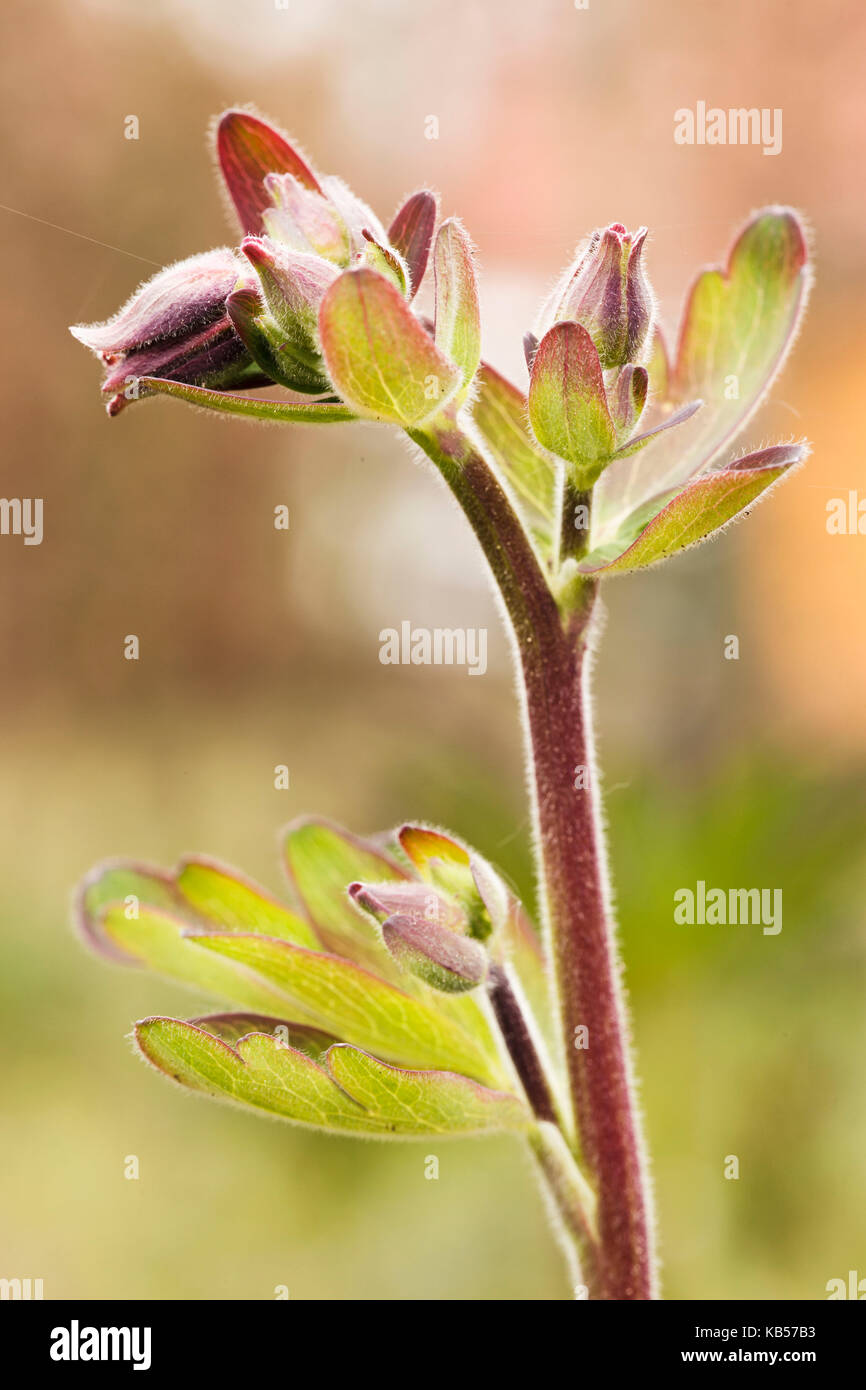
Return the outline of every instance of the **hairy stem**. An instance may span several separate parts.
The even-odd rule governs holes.
[[[589,1295],[598,1284],[598,1239],[593,1214],[595,1203],[594,1195],[587,1186],[559,1129],[552,1124],[542,1123],[528,1135],[528,1143],[539,1168],[563,1249],[569,1264],[573,1283],[581,1285]]]
[[[529,747],[540,888],[549,951],[555,979],[571,1093],[577,1119],[581,1153],[597,1198],[598,1253],[589,1280],[590,1296],[604,1299],[640,1300],[655,1297],[652,1231],[612,919],[610,912],[587,692],[587,662],[596,586],[579,579],[569,596],[569,612],[561,612],[526,534],[484,456],[453,419],[442,418],[425,432],[412,435],[438,466],[480,540],[509,616],[519,659]]]
[[[506,966],[494,962],[489,969],[488,993],[499,1030],[527,1098],[537,1119],[554,1123],[558,1122],[555,1104],[544,1067],[534,1042],[530,1028],[509,980]]]

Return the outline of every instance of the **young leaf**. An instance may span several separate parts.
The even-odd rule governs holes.
[[[456,219],[448,218],[439,228],[434,249],[435,297],[435,342],[445,356],[460,367],[464,389],[472,382],[480,362],[481,340],[480,312],[473,252],[466,232]]]
[[[307,189],[322,192],[311,169],[280,132],[256,116],[241,110],[229,110],[220,117],[216,131],[217,156],[226,187],[237,212],[242,231],[257,234],[264,232],[262,213],[273,204],[263,181],[268,173],[291,174]]]
[[[175,881],[178,892],[197,916],[228,930],[255,931],[282,938],[311,949],[318,949],[321,944],[311,925],[302,918],[291,912],[259,886],[211,860],[201,857],[189,857],[182,862],[177,871]]]
[[[328,948],[391,978],[395,977],[389,954],[383,946],[376,924],[353,906],[348,893],[349,886],[356,881],[388,882],[398,884],[406,881],[407,876],[396,862],[373,846],[322,820],[304,818],[286,828],[283,849],[288,875],[310,921]]]
[[[255,973],[284,996],[282,1000],[302,1009],[304,1018],[346,1040],[368,1048],[400,1065],[452,1069],[486,1080],[493,1078],[490,1059],[466,1032],[437,1009],[342,958],[324,953],[311,952],[272,938],[231,933],[195,934],[191,939],[207,951],[226,958]]]
[[[380,1132],[380,1124],[330,1078],[326,1071],[301,1050],[278,1044],[278,1040],[266,1033],[248,1033],[234,1046],[201,1027],[172,1018],[152,1017],[137,1023],[134,1038],[144,1057],[167,1076],[193,1090],[218,1098],[248,1105],[318,1129],[359,1134]]]
[[[157,1016],[137,1023],[134,1037],[144,1057],[167,1076],[191,1089],[221,1099],[247,1105],[304,1125],[333,1132],[394,1138],[525,1130],[533,1121],[524,1104],[513,1095],[487,1089],[462,1076],[432,1071],[407,1071],[391,1067],[351,1047],[335,1045],[318,1061],[309,1051],[289,1045],[271,1032],[272,1019],[248,1020],[265,1028],[232,1037],[217,1020],[205,1018],[191,1022]]]
[[[142,907],[137,918],[130,918],[121,904],[107,906],[102,917],[102,933],[115,948],[119,958],[144,964],[158,973],[195,989],[201,993],[254,1011],[275,1014],[285,1010],[286,998],[282,991],[229,958],[224,958],[202,950],[187,934],[196,928],[188,917],[154,907]],[[304,1011],[300,1001],[295,1008],[296,1015],[302,1014],[302,1021],[319,1024],[320,1018]]]
[[[556,471],[550,457],[539,448],[529,431],[527,417],[527,402],[523,394],[487,363],[483,363],[477,376],[477,397],[472,407],[473,419],[506,482],[510,485],[530,527],[545,544],[549,545],[554,515],[556,491]]]
[[[597,555],[589,554],[579,567],[582,573],[614,574],[646,567],[704,540],[727,524],[806,455],[802,445],[772,447],[747,456],[722,470],[708,473],[695,478],[657,513],[632,544],[613,561],[600,561]]]
[[[405,297],[408,285],[408,270],[401,257],[389,246],[380,244],[366,228],[363,234],[365,245],[362,255],[363,263],[377,272],[392,283],[401,295]]]
[[[321,345],[329,376],[337,392],[358,416],[416,428],[443,409],[460,384],[460,370],[443,356],[396,288],[374,270],[363,267],[344,272],[327,291],[321,304],[319,318]]]
[[[524,1104],[516,1096],[488,1089],[465,1077],[444,1072],[403,1070],[390,1066],[358,1049],[338,1043],[327,1053],[329,1071],[339,1085],[383,1123],[394,1127],[391,1132],[408,1136],[427,1134],[473,1134],[498,1130],[524,1130],[532,1124],[532,1117]]]
[[[189,923],[194,916],[186,910],[171,875],[152,867],[118,859],[103,861],[87,874],[77,890],[73,906],[74,921],[85,943],[103,955],[126,964],[140,964],[140,956],[125,949],[104,930],[103,914],[106,907],[121,905],[126,912],[138,912],[142,906],[166,910],[182,917]]]
[[[597,351],[587,330],[575,322],[565,321],[554,325],[541,340],[534,358],[528,399],[529,417],[535,437],[542,446],[567,462],[579,486],[587,486],[595,479],[616,448],[616,433],[607,405],[603,375]]]
[[[681,485],[712,462],[749,420],[782,366],[804,309],[811,281],[804,231],[795,213],[789,208],[770,208],[752,218],[734,243],[725,267],[706,270],[699,275],[688,297],[675,365],[671,369],[666,409],[675,408],[697,397],[705,406],[687,426],[656,438],[634,460],[617,461],[607,469],[595,492],[593,523],[593,546],[609,540],[623,518],[649,497]],[[655,357],[656,380],[661,374],[659,359]]]
[[[329,1048],[338,1040],[331,1034],[315,1027],[278,1017],[251,1013],[226,1012],[208,1014],[193,1018],[187,1022],[234,1046],[242,1038],[253,1032],[272,1036],[282,1045],[304,1053],[315,1061],[320,1061]]]
[[[437,208],[435,195],[425,189],[412,195],[398,210],[388,230],[388,243],[401,255],[407,266],[410,280],[409,297],[414,297],[422,282],[426,268],[436,219]]]
[[[616,450],[615,459],[624,458],[644,448],[649,441],[668,429],[675,428],[690,419],[702,407],[703,401],[696,400],[681,408],[668,417],[629,439]]]
[[[277,422],[288,422],[318,424],[347,422],[356,418],[351,409],[339,402],[292,403],[239,395],[157,378],[141,377],[138,385],[147,388],[148,394],[164,394],[207,409]]]

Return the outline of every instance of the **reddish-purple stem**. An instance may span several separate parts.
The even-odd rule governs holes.
[[[586,700],[586,661],[595,587],[587,583],[578,610],[568,619],[562,615],[525,532],[485,459],[454,423],[412,435],[438,465],[478,537],[502,595],[510,619],[519,658],[530,746],[542,888],[564,1035],[564,1049],[579,1128],[582,1158],[597,1195],[598,1254],[590,1294],[600,1299],[643,1300],[655,1297],[652,1233],[612,923],[608,909],[601,833],[596,809],[595,774]]]

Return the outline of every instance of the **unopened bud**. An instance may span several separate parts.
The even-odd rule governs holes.
[[[387,920],[382,929],[385,943],[398,964],[433,988],[448,993],[461,993],[477,987],[485,978],[488,963],[486,953],[477,942],[434,923],[396,914]]]
[[[647,228],[642,228],[633,236],[618,222],[603,231],[596,231],[579,259],[554,311],[554,321],[574,320],[586,328],[595,343],[603,369],[612,369],[638,360],[650,330],[653,314],[653,297],[641,263]]]

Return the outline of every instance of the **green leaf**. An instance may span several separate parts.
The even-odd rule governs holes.
[[[408,270],[400,255],[389,246],[380,245],[366,229],[362,234],[364,239],[363,263],[373,269],[392,283],[404,298],[409,287],[409,277]]]
[[[135,1028],[136,1041],[145,1058],[165,1074],[185,1086],[214,1097],[254,1107],[304,1125],[333,1132],[409,1138],[423,1135],[474,1134],[499,1130],[525,1130],[533,1121],[525,1106],[513,1095],[486,1089],[463,1077],[445,1073],[398,1070],[348,1046],[333,1046],[324,1056],[325,1067],[304,1051],[288,1046],[270,1032],[254,1031],[237,1038],[234,1045],[207,1030],[215,1024],[206,1018],[190,1024],[171,1018],[155,1017],[141,1021]]]
[[[227,1012],[223,1013],[212,1013],[191,1019],[189,1023],[234,1046],[243,1037],[254,1032],[268,1034],[287,1046],[304,1053],[317,1062],[337,1040],[332,1034],[315,1027],[282,1018],[252,1013]]]
[[[406,1135],[439,1134],[475,1134],[494,1130],[521,1130],[532,1126],[532,1117],[526,1107],[516,1096],[488,1089],[462,1076],[432,1071],[407,1071],[390,1066],[362,1051],[345,1045],[335,1045],[327,1054],[329,1070],[337,1083],[383,1123],[393,1126],[393,1132]]]
[[[457,219],[449,218],[440,225],[434,248],[435,302],[435,342],[445,356],[460,368],[464,390],[471,384],[479,365],[481,348],[481,326],[477,284],[472,247],[466,232]]]
[[[286,828],[283,849],[289,877],[312,925],[330,950],[348,957],[389,978],[396,978],[392,960],[382,941],[376,923],[354,906],[347,890],[354,881],[381,882],[406,881],[407,875],[395,861],[372,845],[323,820],[304,818]]]
[[[789,208],[770,208],[752,218],[734,243],[725,267],[705,270],[699,275],[688,297],[676,361],[671,371],[667,398],[660,403],[667,412],[697,397],[705,406],[689,424],[653,440],[639,456],[611,464],[597,487],[594,501],[593,546],[608,541],[623,518],[649,497],[679,486],[714,460],[751,418],[782,366],[803,312],[811,280],[805,236],[796,214]],[[654,362],[655,386],[664,375],[657,350]]]
[[[541,340],[534,358],[528,400],[529,418],[535,437],[542,446],[568,463],[575,482],[580,487],[589,486],[598,476],[604,464],[616,450],[616,433],[607,405],[603,375],[597,351],[587,330],[576,322],[566,321],[554,325]]]
[[[282,1000],[302,1009],[304,1018],[346,1040],[371,1049],[399,1065],[453,1069],[486,1080],[499,1080],[492,1062],[482,1046],[442,1011],[408,994],[349,961],[330,954],[311,952],[271,938],[230,933],[198,934],[191,938],[201,947],[251,970],[284,996]]]
[[[513,491],[530,529],[549,547],[554,518],[556,489],[556,469],[549,456],[538,447],[529,432],[526,397],[487,363],[483,363],[477,377],[477,397],[472,408],[473,418],[498,468]]]
[[[105,934],[103,912],[109,905],[127,907],[131,911],[139,904],[185,915],[185,910],[171,875],[145,865],[123,860],[109,860],[98,864],[83,880],[76,894],[73,913],[76,926],[86,943],[103,955],[127,964],[139,963],[140,956],[123,949],[115,939]]]
[[[321,345],[330,378],[337,392],[358,416],[417,428],[442,409],[454,395],[461,380],[458,368],[443,356],[396,288],[374,270],[363,267],[344,272],[327,291],[321,303],[319,319]]]
[[[230,930],[255,931],[282,938],[311,949],[318,949],[321,944],[310,924],[286,908],[259,886],[209,859],[201,857],[190,857],[181,862],[176,874],[176,887],[182,898],[200,918]]]
[[[746,457],[723,470],[704,474],[694,479],[670,501],[661,508],[632,544],[613,561],[607,561],[596,552],[586,557],[579,567],[582,573],[620,573],[646,567],[701,542],[722,528],[751,504],[768,488],[806,456],[802,445],[774,446]]]
[[[152,1017],[137,1023],[134,1037],[144,1057],[167,1076],[193,1090],[215,1097],[251,1106],[315,1128],[354,1134],[380,1132],[379,1123],[370,1120],[362,1106],[338,1087],[324,1069],[302,1051],[279,1045],[274,1037],[254,1032],[246,1035],[234,1046],[199,1027],[172,1018]]]
[[[207,409],[271,421],[317,424],[346,422],[355,419],[356,415],[344,404],[337,402],[290,403],[234,394],[152,377],[140,377],[138,386],[146,388],[148,394],[164,394]]]
[[[286,1000],[284,993],[238,962],[204,951],[186,934],[196,928],[189,917],[154,907],[141,907],[137,919],[128,917],[123,906],[117,904],[106,907],[102,917],[102,932],[113,945],[121,959],[138,961],[162,975],[191,987],[202,993],[254,1011],[274,1014],[285,1010]],[[319,1018],[303,1012],[303,1022],[319,1023]],[[302,1006],[299,1002],[294,1012],[302,1012]]]

